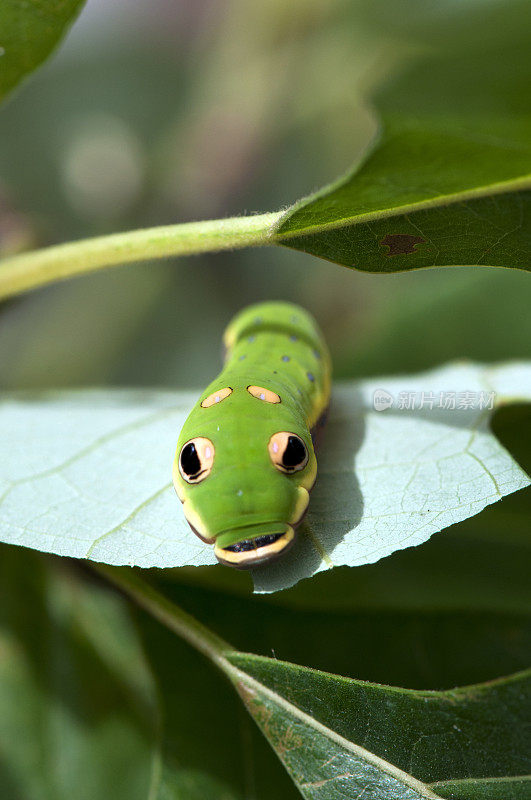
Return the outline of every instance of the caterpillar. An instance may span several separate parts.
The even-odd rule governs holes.
[[[317,473],[314,437],[325,421],[330,398],[331,360],[325,341],[313,318],[304,309],[287,302],[267,302],[248,307],[236,315],[224,333],[225,361],[222,371],[202,394],[186,420],[179,437],[173,468],[173,481],[186,518],[194,533],[204,541],[213,544],[215,556],[221,563],[243,569],[267,563],[283,554],[293,545],[297,528],[306,512]]]

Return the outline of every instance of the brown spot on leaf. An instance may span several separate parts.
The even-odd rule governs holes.
[[[273,708],[267,706],[260,694],[246,684],[244,680],[239,680],[234,683],[237,690],[251,714],[262,729],[265,735],[277,752],[281,760],[291,750],[303,747],[303,739],[295,732],[293,723],[285,721],[280,713],[275,715]]]
[[[284,757],[290,750],[298,749],[303,746],[303,741],[301,737],[295,733],[292,723],[289,723],[286,728],[282,731],[282,723],[273,731],[269,730],[270,736],[273,732],[274,738],[271,738],[271,743],[275,748],[280,758],[284,761]]]
[[[405,255],[415,252],[415,245],[427,242],[422,237],[408,234],[388,234],[381,240],[380,244],[388,247],[389,251],[386,255],[389,257],[397,255]]]

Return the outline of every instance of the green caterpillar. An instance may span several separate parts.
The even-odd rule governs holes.
[[[191,528],[203,541],[215,544],[215,554],[219,562],[239,568],[249,568],[275,559],[294,543],[296,529],[306,511],[317,471],[312,435],[324,422],[330,396],[331,364],[328,349],[314,319],[300,307],[288,303],[270,302],[252,306],[239,313],[228,326],[224,336],[226,358],[223,370],[206,389],[186,420],[179,438],[173,471],[173,481]]]

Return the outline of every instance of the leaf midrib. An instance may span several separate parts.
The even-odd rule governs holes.
[[[294,239],[309,234],[316,234],[329,230],[335,230],[352,225],[358,225],[378,220],[391,218],[437,207],[445,207],[450,205],[475,199],[514,192],[519,192],[531,188],[531,174],[508,181],[500,182],[458,192],[438,195],[428,199],[380,210],[357,214],[314,225],[308,224],[304,227],[297,228],[291,231],[282,231],[282,226],[288,222],[293,214],[302,211],[313,203],[318,202],[320,198],[310,198],[307,202],[307,206],[301,205],[288,209],[278,222],[273,238],[278,241]]]
[[[235,684],[242,683],[248,688],[256,690],[266,696],[285,711],[316,731],[359,758],[374,766],[394,779],[399,781],[408,787],[416,791],[427,800],[441,800],[440,796],[433,793],[426,785],[407,773],[373,753],[347,739],[317,720],[247,673],[226,661],[229,666],[227,673],[230,678]]]

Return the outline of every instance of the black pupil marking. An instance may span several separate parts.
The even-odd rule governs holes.
[[[292,435],[288,437],[288,441],[282,457],[282,464],[285,469],[290,470],[300,465],[306,459],[306,449],[304,444],[300,438]]]
[[[201,470],[201,463],[194,443],[188,443],[183,449],[181,453],[181,466],[184,473],[193,479]]]
[[[248,539],[223,548],[225,550],[238,553],[260,548],[272,544],[285,534],[279,533],[281,534],[272,534],[260,536],[253,539]]]

